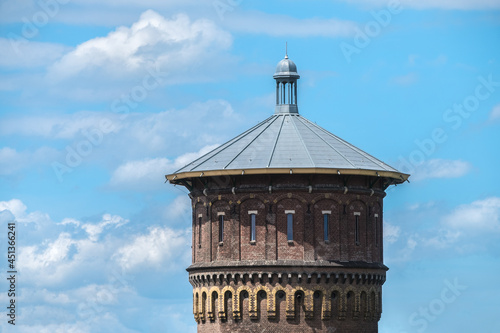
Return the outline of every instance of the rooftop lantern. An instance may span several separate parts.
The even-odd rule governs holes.
[[[298,114],[297,97],[297,81],[300,77],[297,72],[297,68],[294,62],[289,59],[287,53],[284,59],[279,62],[277,66],[276,71],[273,77],[276,81],[276,103],[275,112],[276,114],[285,113],[294,113]]]

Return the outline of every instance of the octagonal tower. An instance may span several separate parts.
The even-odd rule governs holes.
[[[382,308],[382,288],[388,268],[383,264],[383,199],[388,186],[405,182],[409,177],[304,118],[297,111],[297,81],[300,77],[295,64],[286,56],[278,65],[274,77],[276,81],[276,108],[272,116],[172,174],[166,176],[170,183],[185,186],[192,201],[192,265],[187,269],[193,289],[193,313],[200,332],[377,332]]]

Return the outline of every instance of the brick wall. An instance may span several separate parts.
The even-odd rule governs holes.
[[[199,324],[199,332],[376,332],[381,310],[381,287],[385,279],[386,268],[383,264],[382,240],[384,180],[361,176],[344,177],[335,175],[268,175],[256,176],[251,175],[239,177],[192,179],[193,231],[193,265],[188,269],[194,289],[194,315]],[[287,213],[293,215],[293,239],[289,241]],[[251,214],[255,215],[255,241],[251,240]],[[276,302],[276,315],[268,311],[268,302]],[[223,238],[220,242],[220,216],[224,218]],[[285,290],[285,299],[281,299],[273,293],[277,290]],[[328,234],[325,240],[324,216],[328,215]],[[330,309],[325,310],[324,297],[328,298]],[[241,302],[240,310],[234,311],[235,302]],[[294,305],[293,316],[289,308],[291,301]]]

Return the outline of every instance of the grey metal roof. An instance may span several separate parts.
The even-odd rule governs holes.
[[[286,77],[291,77],[300,78],[300,77],[297,72],[297,68],[295,63],[286,56],[286,57],[279,62],[276,68],[276,71],[273,77],[275,78]]]
[[[269,169],[272,174],[272,169],[321,169],[325,168],[339,170],[366,170],[396,173],[393,178],[399,178],[400,172],[388,165],[338,137],[298,114],[286,113],[272,116],[210,152],[176,171],[172,176],[187,173],[195,172],[200,175],[204,172],[218,170],[236,170],[240,171],[256,169]]]
[[[404,182],[409,177],[379,160],[306,119],[298,114],[297,102],[297,81],[300,77],[297,72],[297,66],[287,56],[278,63],[274,77],[277,83],[276,92],[276,107],[275,114],[231,140],[166,177],[171,181],[184,178],[208,176],[248,174],[275,174],[292,173],[315,174],[353,174],[388,177],[394,179],[393,183]]]

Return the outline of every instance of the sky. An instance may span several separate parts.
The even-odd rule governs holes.
[[[500,270],[500,174],[500,0],[374,0],[314,1],[210,0],[99,0],[0,1],[0,229],[1,266],[0,299],[3,310],[8,305],[7,256],[8,223],[16,221],[16,327],[8,324],[5,312],[0,319],[0,332],[98,333],[103,332],[196,332],[196,324],[192,315],[192,289],[185,269],[191,263],[191,209],[186,189],[164,183],[164,176],[270,116],[274,111],[274,69],[285,54],[285,43],[299,73],[299,110],[303,116],[403,172],[411,174],[410,182],[388,189],[384,209],[385,264],[390,268],[383,290],[383,315],[378,327],[384,333],[500,331],[500,322],[495,320],[500,304],[498,277]]]

